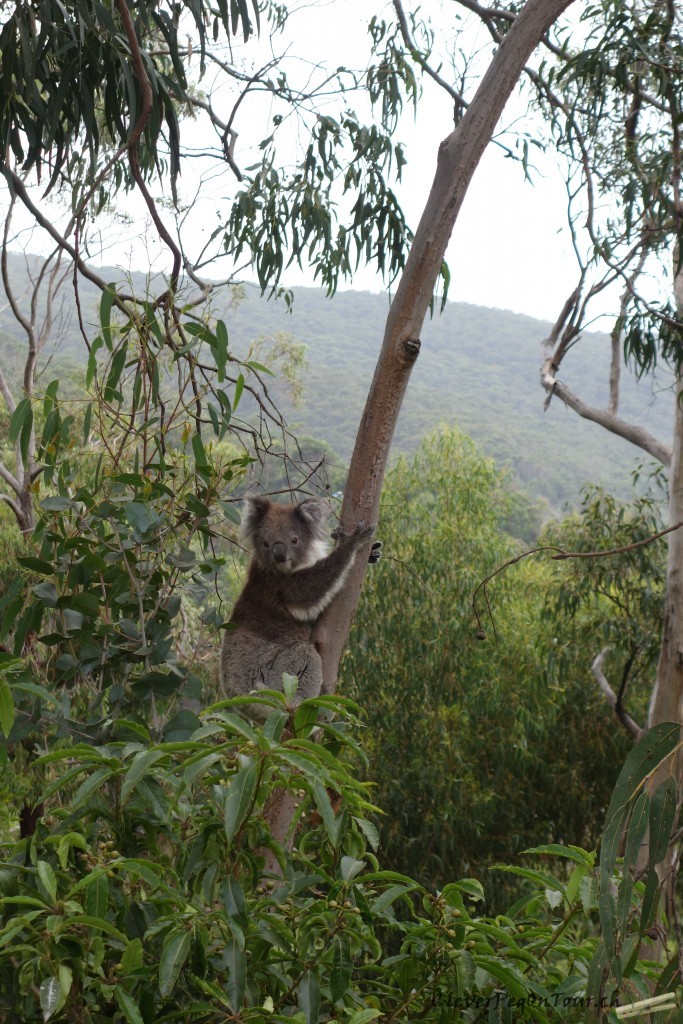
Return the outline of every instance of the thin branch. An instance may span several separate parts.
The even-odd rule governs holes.
[[[463,96],[459,93],[433,69],[414,43],[411,37],[406,17],[400,0],[393,0],[393,5],[395,9],[400,30],[405,44],[410,53],[411,57],[423,70],[432,79],[451,96],[456,107],[457,116],[462,114],[468,105]]]
[[[653,543],[670,533],[683,527],[683,519],[676,523],[641,540],[631,544],[608,549],[589,551],[585,552],[573,551],[568,552],[557,545],[541,545],[525,551],[501,564],[497,569],[482,580],[478,585],[472,595],[472,607],[479,629],[481,640],[486,638],[476,604],[477,593],[482,589],[488,602],[487,591],[488,583],[511,566],[533,555],[546,552],[555,552],[550,556],[552,560],[585,559],[596,559],[630,552]]]
[[[116,0],[116,6],[119,12],[130,48],[135,74],[139,82],[142,94],[142,104],[140,114],[127,143],[130,165],[137,185],[143,197],[159,235],[171,251],[173,258],[173,266],[170,279],[171,292],[176,293],[182,262],[181,252],[160,218],[156,205],[146,186],[139,164],[137,146],[152,111],[153,101],[152,88],[146,71],[132,19],[125,0]]]

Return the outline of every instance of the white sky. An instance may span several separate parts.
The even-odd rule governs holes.
[[[524,180],[521,165],[505,157],[501,149],[492,144],[485,154],[468,193],[447,254],[452,275],[450,299],[507,309],[554,321],[575,282],[575,265],[565,220],[566,194],[552,155],[533,151],[533,159],[539,169],[533,186]],[[329,64],[362,67],[368,56],[367,26],[369,5],[366,0],[331,0],[310,7],[303,2],[289,29],[294,70],[326,60]],[[398,135],[405,141],[408,161],[402,186],[397,189],[411,226],[416,226],[432,181],[439,143],[452,129],[452,105],[446,96],[428,81],[415,119],[411,110],[405,114]],[[168,270],[168,252],[159,249],[152,230],[145,231],[146,214],[140,201],[122,200],[119,207],[132,217],[132,223],[103,226],[101,257],[90,260],[133,270]],[[203,184],[187,225],[188,253],[191,259],[227,210],[226,197],[235,193],[235,180],[227,166]],[[234,156],[241,168],[255,162],[256,144],[268,131],[270,108],[264,99],[260,109],[245,102],[234,124],[239,133]],[[424,0],[421,11],[429,10],[446,43],[453,45],[455,5],[447,0]],[[370,270],[361,268],[348,288],[382,290],[382,281]],[[183,171],[181,186],[188,198],[196,195],[198,161],[190,161]],[[267,35],[255,46],[251,40],[244,51],[256,67],[270,57]],[[461,38],[474,58],[488,36],[476,27]],[[503,117],[504,123],[524,124],[525,105],[514,99]],[[311,274],[289,270],[283,282],[287,286],[315,284]],[[215,107],[227,120],[235,95],[215,95]],[[199,121],[193,127],[198,145],[206,140],[206,126]],[[35,238],[26,247],[31,251],[42,251]],[[211,72],[200,85],[208,90],[212,81]],[[371,6],[381,18],[383,6]],[[358,96],[349,98],[350,105],[358,105]],[[217,277],[223,271],[219,270],[206,276]],[[386,6],[387,20],[393,12]]]

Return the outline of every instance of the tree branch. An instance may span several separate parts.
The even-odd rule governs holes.
[[[610,648],[604,648],[595,658],[592,665],[592,671],[599,686],[623,727],[637,741],[644,731],[628,714],[624,709],[605,676],[602,670],[604,659]]]
[[[544,363],[541,369],[541,382],[549,396],[556,395],[570,408],[582,417],[598,424],[612,433],[627,440],[651,455],[666,467],[670,467],[672,454],[670,449],[642,427],[631,424],[610,411],[589,406],[580,399],[565,385],[555,378],[552,361],[549,357]]]

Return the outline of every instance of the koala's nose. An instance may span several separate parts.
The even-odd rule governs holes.
[[[286,561],[286,557],[287,553],[285,544],[281,542],[275,542],[272,547],[273,560],[278,563],[282,563]]]

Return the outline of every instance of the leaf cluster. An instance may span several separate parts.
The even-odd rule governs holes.
[[[262,729],[249,726],[232,700],[208,708],[184,737],[159,743],[134,719],[121,718],[106,744],[81,743],[43,756],[43,765],[58,767],[63,776],[45,787],[46,815],[31,838],[5,847],[0,868],[0,1021],[159,1022],[241,1019],[255,1022],[296,1020],[308,1024],[330,1015],[358,1024],[383,1016],[393,1020],[464,1021],[494,1010],[506,1021],[583,1021],[586,1008],[613,1004],[618,993],[643,992],[657,971],[636,957],[599,975],[594,965],[605,963],[603,946],[587,934],[585,924],[610,899],[622,871],[604,849],[599,870],[594,857],[576,847],[542,846],[528,853],[565,863],[561,873],[529,867],[507,869],[526,879],[531,891],[496,919],[479,914],[483,888],[473,879],[447,884],[437,894],[378,863],[367,789],[352,768],[354,706],[332,697],[305,702],[290,719],[283,693],[260,698],[273,710]],[[649,771],[672,750],[672,728],[625,769],[612,801],[623,813]],[[297,798],[299,829],[291,856],[271,838],[266,823],[267,805],[285,790]],[[643,884],[628,886],[628,940],[639,934]],[[264,848],[278,857],[280,877],[263,876]],[[80,783],[70,799],[60,799],[66,776]],[[668,991],[676,979],[669,968],[659,978],[659,990]],[[323,743],[311,742],[315,724],[323,729]]]

